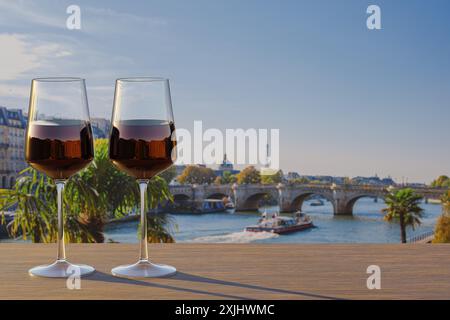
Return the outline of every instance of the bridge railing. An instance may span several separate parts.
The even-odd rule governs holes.
[[[412,237],[407,240],[408,243],[415,243],[420,242],[428,238],[430,238],[434,236],[434,231],[429,231]]]
[[[291,184],[287,183],[283,185],[288,188],[292,188],[299,187],[303,188],[320,189],[324,189],[333,188],[344,190],[367,190],[387,192],[388,186],[384,185],[355,184],[339,184],[335,185],[326,183],[319,183],[315,184],[311,183],[301,184]],[[411,188],[417,192],[422,193],[442,193],[450,189],[447,188],[437,187],[419,187],[415,186]],[[267,189],[274,188],[278,188],[278,184],[244,184],[237,186],[243,188],[262,188]],[[217,185],[212,184],[208,185],[200,185],[201,187],[214,188],[233,188],[234,184],[221,185]],[[187,184],[185,185],[172,185],[168,187],[175,190],[185,188],[193,188],[194,185]],[[403,188],[399,185],[393,188]]]

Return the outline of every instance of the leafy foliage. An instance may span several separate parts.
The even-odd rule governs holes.
[[[310,183],[310,180],[308,178],[304,177],[302,177],[298,178],[292,179],[287,182],[291,185],[297,185],[306,184]]]
[[[63,206],[65,230],[65,241],[70,242],[104,242],[103,230],[105,223],[112,218],[119,218],[131,212],[136,212],[140,200],[139,189],[135,179],[116,169],[109,160],[108,153],[108,143],[106,139],[95,140],[95,159],[89,167],[67,181],[63,197]],[[0,210],[15,210],[14,222],[11,229],[11,234],[15,237],[20,235],[26,240],[29,236],[33,242],[55,242],[57,237],[57,215],[56,186],[53,181],[40,174],[32,168],[28,168],[21,172],[13,189],[0,191]],[[154,215],[150,214],[148,221],[148,237],[151,242],[174,242],[170,232],[166,227],[172,222],[163,214]],[[155,177],[149,182],[147,198],[147,209],[154,208],[162,201],[172,199],[166,181],[159,177]]]
[[[391,222],[399,222],[401,231],[401,242],[406,244],[406,227],[411,226],[414,230],[416,226],[421,224],[422,215],[424,210],[419,205],[422,199],[422,196],[418,195],[410,188],[404,188],[406,189],[401,189],[387,195],[385,199],[387,207],[382,210],[385,215],[384,220]]]
[[[14,209],[15,213],[15,217],[11,229],[11,234],[15,237],[21,235],[26,240],[29,236],[33,242],[42,242],[46,243],[56,241],[57,235],[57,218],[56,185],[51,181],[31,168],[27,168],[22,172],[13,189],[9,190],[2,190],[0,197],[0,206],[2,210]],[[63,200],[63,209],[65,213],[65,223],[66,227],[65,240],[69,242],[93,242],[94,238],[89,232],[87,226],[79,220],[76,210],[84,207],[93,200],[92,196],[96,192],[89,187],[80,185],[76,178],[71,180],[67,185],[69,192],[65,193]],[[71,204],[74,199],[76,202],[72,208]]]
[[[158,174],[159,177],[163,178],[166,182],[168,184],[177,176],[177,172],[175,166],[171,166],[171,167],[162,172],[163,173]]]
[[[435,228],[434,237],[432,243],[450,243],[450,191],[443,195],[442,200],[443,213],[438,219]]]
[[[435,225],[434,237],[432,241],[432,243],[450,243],[450,216],[448,215],[441,215],[437,220],[436,227]]]
[[[227,171],[225,171],[222,176],[218,176],[214,181],[214,184],[219,185],[233,184],[238,181],[236,175],[231,174],[231,172]]]
[[[431,183],[431,186],[434,187],[446,187],[450,188],[450,179],[449,177],[445,175],[441,175],[435,180]]]
[[[278,170],[275,174],[269,175],[265,174],[261,175],[261,183],[264,184],[277,184],[282,182],[283,178],[283,174],[282,170]]]
[[[449,191],[443,195],[441,200],[443,209],[443,214],[445,214],[450,215],[450,191]]]
[[[240,184],[257,184],[261,183],[261,176],[259,171],[253,166],[248,166],[237,175],[237,183]]]
[[[237,182],[237,176],[235,174],[231,174],[231,172],[227,171],[226,170],[223,174],[222,179],[223,184],[232,184]]]
[[[189,165],[184,169],[182,173],[177,180],[182,184],[210,184],[214,182],[216,178],[216,176],[213,170],[209,168],[191,165]]]
[[[223,181],[223,180],[222,176],[217,176],[214,181],[215,186],[216,185],[220,185],[224,184]]]

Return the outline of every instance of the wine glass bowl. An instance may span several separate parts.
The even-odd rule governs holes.
[[[112,269],[112,274],[116,276],[129,277],[162,277],[176,273],[175,267],[151,263],[148,257],[147,241],[147,224],[146,201],[145,197],[149,180],[159,173],[173,165],[176,155],[176,140],[174,136],[175,128],[172,109],[169,81],[163,78],[139,77],[141,78],[124,78],[116,80],[115,92],[109,148],[109,157],[113,164],[120,170],[135,178],[139,185],[141,198],[140,205],[141,214],[140,225],[140,255],[137,263],[129,265],[120,266]]]
[[[172,138],[173,133],[175,129],[173,122],[156,119],[142,120],[126,120],[118,121],[113,124],[110,136],[110,158],[114,165],[120,170],[125,172],[136,179],[149,179],[173,165],[172,153],[176,143]]]
[[[93,136],[90,124],[88,105],[85,83],[84,79],[76,78],[38,78],[32,80],[25,149],[25,158],[29,165],[54,180],[57,188],[58,225],[57,244],[57,260],[52,264],[35,267],[29,270],[30,275],[49,277],[68,277],[74,272],[81,275],[92,273],[95,269],[86,265],[72,264],[66,260],[64,238],[64,222],[62,208],[62,194],[66,181],[73,175],[90,164],[94,157]]]
[[[52,179],[67,179],[91,163],[94,156],[92,132],[89,122],[84,121],[53,119],[51,120],[43,120],[33,121],[29,127],[27,137],[26,158],[29,164],[37,170],[44,173]]]

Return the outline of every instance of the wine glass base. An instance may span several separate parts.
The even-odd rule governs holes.
[[[141,260],[136,263],[129,265],[123,265],[113,268],[110,272],[115,276],[119,277],[132,278],[149,278],[166,277],[172,275],[176,273],[176,268],[168,265],[154,264],[147,260]]]
[[[77,276],[75,275],[84,276],[92,273],[96,270],[92,267],[87,265],[79,264],[72,264],[65,260],[58,260],[53,263],[49,265],[45,265],[37,266],[29,270],[28,273],[32,276],[44,277],[55,278],[67,278],[70,276]]]

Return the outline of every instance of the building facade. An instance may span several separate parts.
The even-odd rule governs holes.
[[[27,166],[24,157],[25,136],[26,124],[27,120],[20,109],[8,109],[5,107],[0,106],[0,188],[10,188],[14,185],[17,174]]]
[[[93,133],[95,138],[108,138],[110,132],[109,132],[111,127],[111,123],[109,120],[101,118],[91,118],[90,121],[92,127]]]

